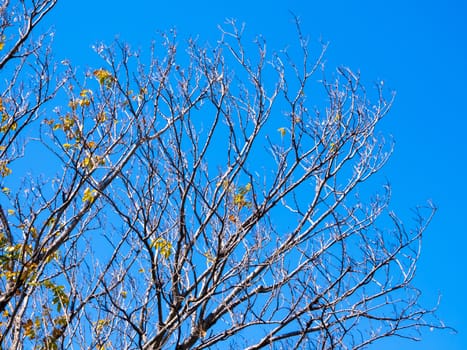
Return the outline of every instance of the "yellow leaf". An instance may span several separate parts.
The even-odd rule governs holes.
[[[102,320],[98,320],[95,324],[95,329],[96,333],[100,333],[106,325],[110,324],[110,321],[105,319],[100,319]]]
[[[222,185],[222,188],[226,190],[230,190],[231,188],[229,181],[229,180],[226,179],[224,180],[223,181],[218,183],[218,185]]]
[[[111,73],[110,72],[106,70],[101,68],[94,71],[93,74],[98,80],[100,85],[105,85],[106,87],[110,87],[111,83],[115,80]]]
[[[77,100],[78,104],[82,107],[85,107],[90,105],[90,100],[87,98],[83,98],[85,99],[79,99]]]
[[[245,196],[251,189],[251,185],[249,182],[248,184],[242,187],[240,187],[234,197],[234,204],[238,206],[240,209],[244,207],[251,207],[251,202],[246,200]]]
[[[6,165],[8,165],[8,161],[4,160],[2,161],[0,161],[0,175],[3,177],[5,177],[11,174],[12,172],[12,170]]]
[[[214,263],[215,259],[211,252],[207,251],[209,252],[204,253],[205,258],[206,256],[207,262],[208,263]]]
[[[88,168],[90,171],[93,167],[93,163],[91,158],[89,157],[85,157],[87,158],[84,158],[81,164],[82,167],[84,168]]]
[[[83,168],[87,168],[90,171],[94,169],[96,167],[100,165],[105,165],[105,160],[103,157],[99,156],[95,155],[97,156],[87,157],[82,160],[81,165]]]
[[[97,195],[97,191],[93,189],[92,191],[89,187],[85,189],[82,199],[83,202],[88,202],[92,203],[95,199]]]
[[[60,118],[63,120],[63,130],[66,131],[70,130],[74,125],[75,124],[75,120],[68,115],[64,118]]]
[[[10,189],[7,187],[3,187],[2,190],[3,193],[8,195],[9,193],[10,195]]]
[[[80,99],[79,101],[79,99],[75,100],[70,100],[69,104],[68,102],[69,107],[73,110],[75,110],[79,104]]]
[[[151,243],[151,246],[155,248],[157,250],[167,259],[169,258],[172,252],[172,244],[166,240],[160,237],[159,237]]]
[[[282,138],[283,137],[286,135],[286,129],[282,127],[280,128],[278,128],[277,131],[280,132]]]
[[[236,194],[234,197],[234,204],[238,205],[240,208],[243,207],[246,202],[243,194]]]
[[[14,215],[15,214],[15,210],[11,209],[9,209],[7,211],[9,216],[10,215]]]
[[[96,120],[98,123],[102,123],[106,121],[107,120],[107,116],[105,112],[101,112],[97,115]]]
[[[55,323],[61,326],[65,326],[69,323],[66,316],[60,316],[55,319]]]
[[[80,92],[80,96],[82,97],[86,97],[87,99],[87,97],[92,95],[92,91],[89,89],[84,89]]]
[[[252,184],[248,183],[243,187],[240,187],[238,192],[243,195],[247,193],[251,190],[251,185]]]
[[[25,331],[25,336],[30,337],[28,338],[33,339],[37,336],[36,335],[33,322],[31,319],[28,319],[27,321],[23,323],[24,333]]]
[[[68,143],[64,143],[63,146],[66,150],[67,150],[72,147],[72,145]]]
[[[46,225],[49,226],[53,226],[56,220],[56,218],[52,218],[54,217],[50,218],[51,219],[47,220]]]

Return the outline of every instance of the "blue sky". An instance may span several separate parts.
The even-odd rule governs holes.
[[[111,42],[116,35],[136,47],[147,48],[157,32],[176,27],[180,37],[197,36],[202,40],[215,41],[219,34],[215,27],[227,18],[233,18],[246,23],[248,35],[262,34],[271,49],[281,49],[295,39],[291,11],[301,18],[302,30],[318,48],[319,39],[330,43],[326,58],[329,73],[337,66],[344,65],[361,72],[364,81],[370,84],[384,79],[386,87],[397,91],[394,107],[382,126],[384,133],[393,135],[396,145],[395,154],[381,173],[382,179],[388,179],[393,188],[392,207],[404,217],[410,218],[410,208],[431,200],[440,208],[426,234],[416,282],[427,306],[433,305],[440,293],[442,297],[439,313],[441,319],[458,330],[457,336],[447,331],[425,333],[423,342],[415,343],[396,340],[375,348],[392,348],[397,344],[398,349],[467,349],[467,303],[465,299],[467,283],[467,265],[464,252],[467,241],[467,175],[467,149],[465,133],[467,129],[467,114],[465,105],[467,93],[467,4],[461,0],[429,1],[358,1],[340,0],[318,1],[250,1],[241,0],[226,2],[202,0],[196,1],[172,1],[134,0],[130,2],[119,0],[82,0],[78,2],[61,1],[46,23],[55,27],[56,35],[55,45],[57,58],[67,58],[81,67],[93,66],[98,59],[90,47],[98,41]]]

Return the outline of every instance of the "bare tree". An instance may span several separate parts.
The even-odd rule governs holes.
[[[213,48],[189,40],[184,50],[179,50],[174,32],[162,36],[143,57],[123,43],[95,46],[103,65],[80,74],[67,62],[51,63],[47,34],[33,40],[31,32],[56,1],[44,1],[2,5],[0,69],[3,75],[0,110],[2,114],[1,134],[0,287],[0,347],[7,349],[142,349],[265,348],[358,349],[392,335],[416,340],[421,327],[444,328],[431,310],[418,305],[419,292],[413,284],[422,235],[434,212],[433,206],[415,211],[414,228],[408,229],[389,208],[389,185],[378,194],[370,197],[364,183],[385,164],[393,150],[376,129],[392,105],[392,95],[386,100],[380,84],[367,93],[358,74],[341,67],[328,79],[323,76],[323,52],[313,59],[298,26],[299,53],[267,53],[265,41],[258,37],[253,48],[243,38],[243,30],[232,22],[220,30],[221,38]],[[43,173],[26,172],[27,164],[34,164]]]

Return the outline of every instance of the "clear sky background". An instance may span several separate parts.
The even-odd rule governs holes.
[[[67,58],[81,67],[93,67],[98,61],[90,46],[98,41],[111,42],[116,35],[133,46],[144,50],[157,33],[175,27],[181,39],[197,35],[201,40],[215,42],[219,35],[216,27],[229,17],[246,23],[248,35],[262,34],[266,38],[269,48],[279,50],[296,39],[290,10],[301,18],[303,32],[316,44],[321,40],[330,43],[326,58],[328,71],[332,72],[336,66],[344,65],[361,72],[363,80],[369,85],[376,81],[385,80],[385,86],[398,91],[394,107],[382,126],[385,133],[392,135],[396,143],[395,153],[381,175],[390,181],[393,188],[392,208],[406,218],[410,218],[410,208],[431,199],[440,209],[426,233],[416,283],[423,292],[422,299],[427,307],[436,304],[438,295],[442,296],[439,315],[444,322],[458,330],[458,335],[447,331],[425,332],[423,342],[413,343],[398,339],[374,346],[378,349],[438,349],[467,350],[467,265],[466,260],[467,232],[467,136],[467,2],[459,0],[427,1],[394,0],[390,1],[360,0],[296,1],[270,1],[239,0],[228,2],[208,0],[189,1],[119,0],[81,0],[77,1],[62,1],[49,17],[47,25],[53,25],[56,31],[55,52],[58,59]]]

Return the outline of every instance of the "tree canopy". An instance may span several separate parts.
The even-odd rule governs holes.
[[[370,195],[366,181],[381,169],[391,155],[393,144],[386,141],[378,126],[389,111],[394,97],[379,84],[365,89],[358,74],[343,66],[325,75],[323,59],[326,50],[313,54],[297,22],[296,50],[269,51],[261,36],[252,41],[233,20],[219,29],[219,39],[214,46],[177,38],[174,30],[160,35],[145,52],[134,51],[124,42],[95,46],[102,65],[84,71],[74,68],[70,60],[55,61],[49,33],[36,33],[38,24],[56,6],[56,0],[6,1],[0,6],[0,324],[0,349],[145,349],[262,348],[359,349],[392,335],[416,340],[422,327],[444,328],[432,310],[419,305],[419,292],[413,284],[423,233],[435,210],[431,204],[415,210],[410,229],[389,209],[390,185]]]

